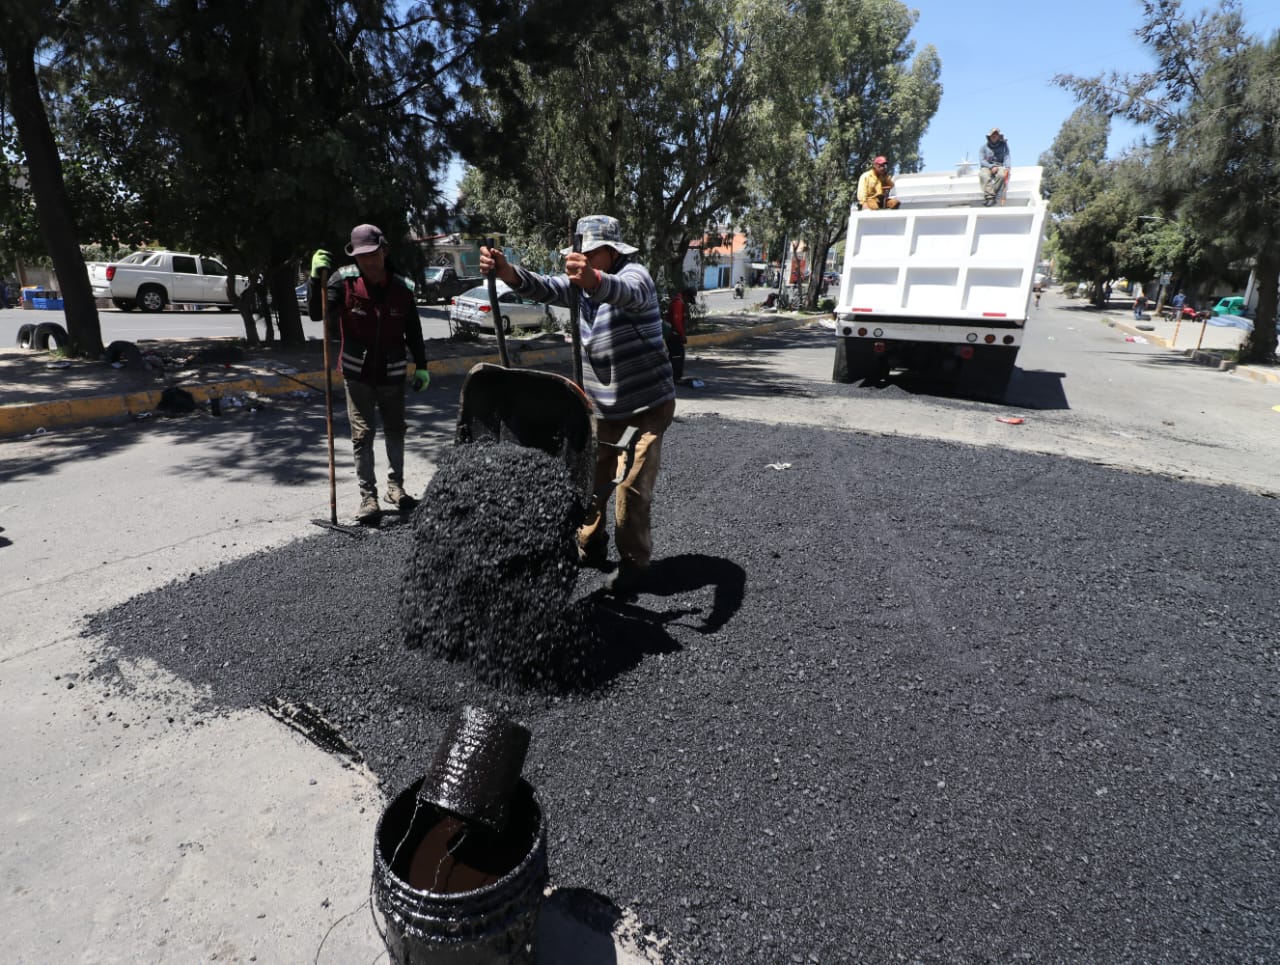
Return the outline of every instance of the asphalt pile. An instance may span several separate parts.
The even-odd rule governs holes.
[[[509,444],[459,444],[444,453],[412,519],[413,542],[402,582],[400,610],[406,643],[445,658],[465,661],[480,678],[499,686],[562,686],[582,679],[581,664],[590,641],[589,602],[571,600],[579,577],[574,535],[583,515],[583,500],[563,461],[535,449]]]
[[[589,692],[505,689],[479,679],[469,663],[406,647],[398,606],[414,536],[408,526],[357,541],[328,532],[175,583],[92,618],[89,629],[109,662],[149,657],[207,690],[214,709],[258,706],[275,698],[317,709],[395,793],[419,778],[451,715],[464,703],[490,707],[530,727],[533,737],[524,773],[547,810],[552,884],[587,890],[631,909],[687,963],[950,961],[1278,961],[1280,954],[1275,865],[1280,848],[1280,680],[1271,561],[1280,559],[1280,505],[1261,496],[1046,456],[803,427],[746,424],[711,417],[679,421],[668,431],[655,501],[655,559],[645,591],[633,604],[596,599],[602,674]],[[574,599],[593,598],[597,575],[583,570]]]

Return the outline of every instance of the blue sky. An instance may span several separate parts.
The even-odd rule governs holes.
[[[949,169],[966,156],[974,161],[990,127],[999,127],[1009,141],[1013,165],[1032,165],[1049,148],[1065,120],[1078,105],[1071,93],[1051,85],[1051,78],[1058,73],[1092,76],[1113,71],[1134,72],[1149,69],[1155,62],[1134,34],[1142,19],[1139,0],[1083,0],[984,5],[948,0],[904,0],[920,14],[912,36],[918,49],[931,42],[937,49],[942,62],[943,98],[921,144],[926,170]],[[1275,0],[1245,0],[1242,9],[1247,32],[1267,38],[1280,26],[1280,3]],[[1107,154],[1115,158],[1138,139],[1141,131],[1126,123],[1114,121]],[[1209,5],[1184,1],[1183,13],[1196,14]]]
[[[921,143],[926,170],[950,169],[965,156],[974,161],[989,128],[999,126],[1009,142],[1014,165],[1034,165],[1051,144],[1065,121],[1078,104],[1070,93],[1049,83],[1058,72],[1090,77],[1115,70],[1133,72],[1149,69],[1155,61],[1134,35],[1143,13],[1138,0],[1034,0],[1021,4],[980,5],[961,0],[905,0],[920,15],[912,35],[918,49],[933,43],[942,59],[942,102]],[[1280,27],[1280,3],[1275,0],[1244,0],[1242,7],[1247,32],[1267,38]],[[1108,149],[1109,156],[1116,157],[1139,138],[1141,131],[1125,122],[1114,121]],[[463,171],[457,163],[449,171],[446,195],[452,200]],[[1192,1],[1183,3],[1184,12],[1192,16],[1209,6]]]

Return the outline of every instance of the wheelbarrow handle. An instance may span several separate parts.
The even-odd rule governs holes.
[[[487,277],[487,286],[491,312],[498,344],[500,361],[504,368],[510,367],[502,321],[500,301],[497,291],[497,280],[495,271],[490,271]],[[495,239],[491,237],[486,239],[485,246],[491,250],[495,247]]]
[[[636,455],[636,448],[640,435],[640,429],[635,426],[628,426],[617,442],[612,443],[597,440],[597,446],[606,446],[624,455],[623,463],[616,478],[605,483],[595,492],[596,497],[602,501],[608,498],[609,494],[623,482],[631,472],[634,466]]]
[[[584,386],[583,373],[581,332],[579,323],[580,313],[579,299],[580,295],[580,290],[577,285],[570,283],[569,309],[572,344],[574,381],[580,388]],[[582,246],[582,233],[573,234],[572,249],[573,253],[580,253]]]

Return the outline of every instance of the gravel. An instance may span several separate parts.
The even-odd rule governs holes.
[[[116,659],[148,657],[208,689],[217,705],[235,709],[277,700],[316,707],[395,792],[420,776],[449,717],[461,703],[484,705],[522,720],[534,732],[526,772],[548,811],[553,884],[592,890],[630,908],[668,939],[670,955],[694,963],[897,961],[1275,961],[1280,954],[1277,870],[1280,735],[1274,561],[1280,558],[1276,502],[1240,491],[1118,472],[1067,459],[934,442],[705,418],[678,421],[668,433],[655,505],[655,554],[648,591],[633,605],[610,600],[590,570],[579,575],[571,604],[589,615],[592,675],[566,684],[534,678],[482,680],[474,663],[406,647],[399,602],[420,522],[356,541],[329,532],[189,578],[92,618],[89,630]],[[520,581],[500,589],[507,612],[539,612]]]

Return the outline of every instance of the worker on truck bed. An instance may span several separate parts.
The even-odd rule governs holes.
[[[887,196],[895,184],[887,169],[887,159],[883,156],[877,156],[874,160],[871,168],[860,177],[857,190],[857,201],[864,210],[896,209],[899,205],[898,199]]]
[[[1001,197],[1008,179],[1010,164],[1010,152],[1008,143],[998,128],[992,128],[980,151],[980,162],[979,177],[984,197],[983,206],[994,206]]]
[[[607,586],[616,597],[633,597],[640,588],[651,559],[650,511],[664,433],[673,421],[676,395],[672,369],[664,344],[661,313],[656,288],[648,270],[631,259],[638,249],[621,241],[621,227],[615,218],[597,215],[580,218],[575,231],[582,236],[581,252],[564,249],[566,274],[554,276],[540,275],[510,264],[499,249],[480,248],[480,273],[494,274],[523,297],[565,307],[578,298],[585,390],[594,406],[598,440],[616,444],[629,425],[639,428],[633,466],[615,492],[615,542],[621,559]],[[580,565],[603,569],[608,567],[607,500],[595,496],[577,536]],[[625,464],[625,456],[608,446],[598,446],[594,490],[599,492]]]
[[[354,228],[345,252],[357,263],[334,272],[332,256],[322,248],[313,255],[308,305],[311,320],[323,318],[321,283],[324,276],[330,320],[336,319],[341,340],[341,364],[361,501],[356,516],[361,523],[372,523],[380,517],[373,453],[377,417],[380,413],[389,468],[385,500],[405,512],[417,502],[404,490],[405,394],[409,355],[417,366],[412,377],[415,390],[426,386],[429,381],[421,323],[412,289],[393,269],[388,260],[389,243],[378,227],[365,223]]]

